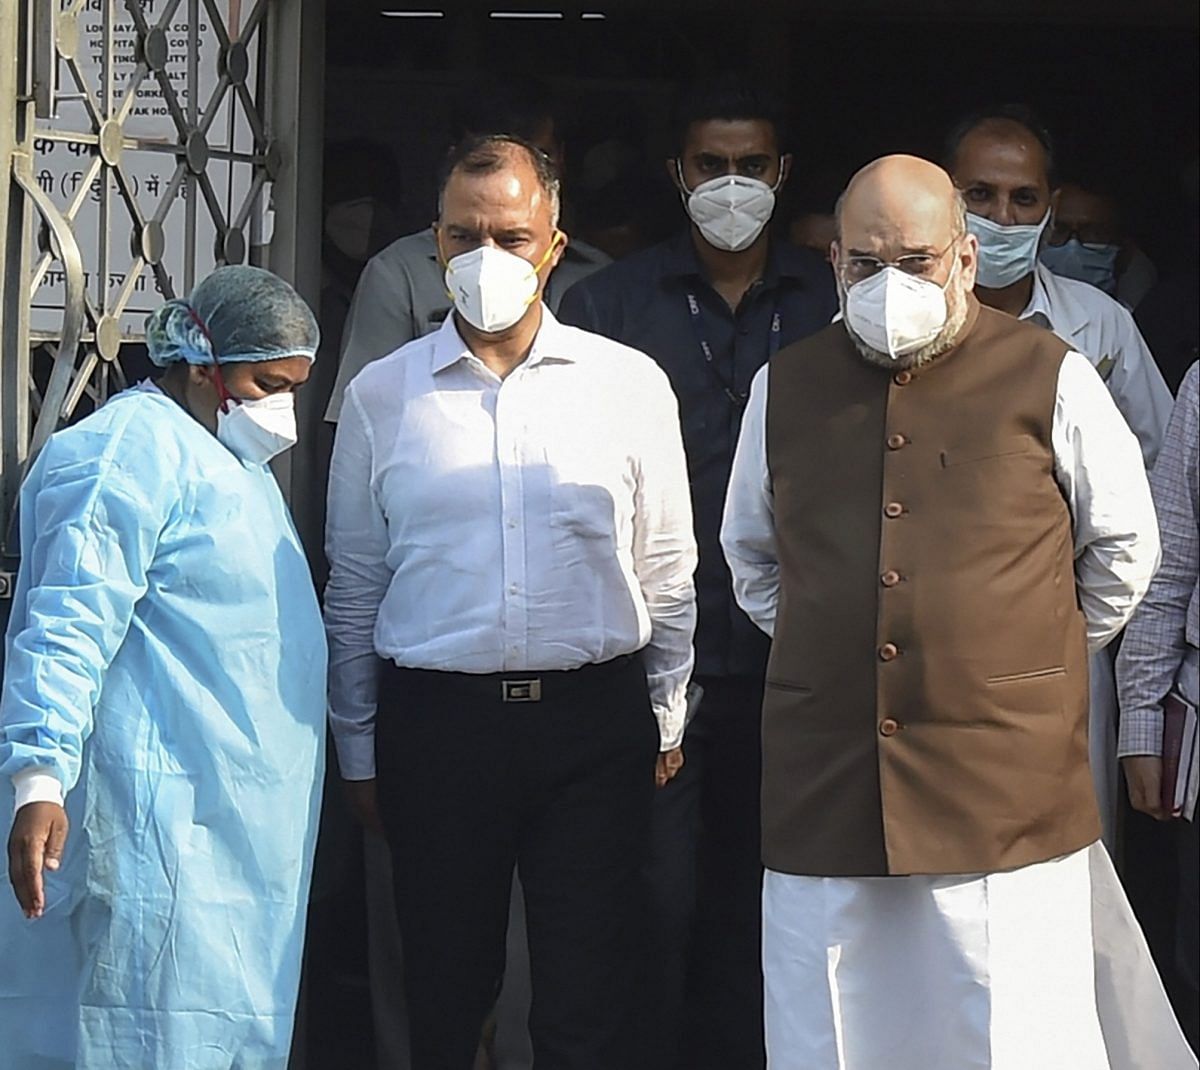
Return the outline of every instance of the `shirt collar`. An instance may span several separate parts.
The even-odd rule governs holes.
[[[664,272],[665,276],[683,279],[696,278],[705,279],[704,270],[697,254],[690,225],[668,240],[665,251]],[[796,257],[788,255],[791,251],[785,243],[771,236],[769,240],[767,260],[762,281],[769,288],[776,286],[783,279],[795,281],[802,279],[804,273]]]
[[[1089,321],[1089,312],[1047,267],[1039,263],[1035,266],[1033,287],[1029,303],[1019,317],[1023,320],[1034,319],[1041,320],[1057,333],[1075,336],[1085,329]]]
[[[572,363],[576,360],[575,351],[577,344],[572,344],[569,328],[564,327],[554,316],[550,309],[543,304],[541,325],[535,339],[529,356],[523,364],[529,368],[545,362],[559,363],[563,362]],[[431,372],[436,374],[458,363],[472,358],[472,354],[457,329],[454,311],[450,312],[434,336],[434,346],[431,361]]]

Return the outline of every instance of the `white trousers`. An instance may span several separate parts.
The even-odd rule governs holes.
[[[1117,757],[1117,712],[1118,708],[1113,661],[1107,650],[1100,650],[1089,656],[1089,760],[1102,827],[1102,840],[1110,852],[1115,852],[1117,817],[1119,798],[1119,763]]]
[[[1126,1070],[1192,1070],[1197,1064],[1182,1037],[1105,851],[1099,843],[1086,850],[1007,873],[947,877],[817,878],[766,872],[764,883],[764,965],[769,1070]],[[1093,940],[1093,901],[1104,940]]]

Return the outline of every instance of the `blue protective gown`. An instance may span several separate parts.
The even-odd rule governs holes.
[[[286,1066],[294,1015],[323,766],[326,647],[310,572],[276,482],[266,469],[245,466],[173,400],[142,388],[121,394],[89,418],[53,437],[31,470],[21,495],[22,564],[10,619],[0,720],[0,830],[12,812],[11,775],[35,765],[52,769],[65,785],[71,826],[62,868],[46,875],[47,908],[41,920],[25,920],[8,885],[7,859],[0,859],[0,1068],[7,1070],[256,1070]]]

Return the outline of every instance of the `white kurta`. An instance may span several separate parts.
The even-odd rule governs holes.
[[[1102,844],[1069,855],[1006,873],[964,876],[857,878],[802,877],[767,871],[763,897],[766,1043],[770,1070],[1192,1070],[1198,1066],[1173,1016],[1147,948]]]
[[[1052,274],[1044,265],[1037,265],[1030,302],[1019,318],[1049,327],[1096,368],[1124,418],[1138,438],[1147,468],[1157,455],[1173,403],[1172,396],[1128,309],[1092,285]],[[1093,652],[1090,662],[1090,707],[1089,746],[1091,767],[1106,845],[1113,851],[1119,798],[1118,762],[1116,755],[1117,701],[1112,660],[1107,652]]]

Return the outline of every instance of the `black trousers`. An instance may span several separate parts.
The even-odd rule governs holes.
[[[484,1021],[495,1001],[505,962],[505,936],[514,866],[519,865],[525,897],[533,992],[530,1029],[538,1070],[626,1070],[630,1065],[635,990],[630,981],[640,949],[638,882],[649,828],[659,736],[639,656],[568,672],[513,673],[484,676],[384,668],[375,736],[378,801],[393,854],[397,908],[404,950],[414,1070],[470,1070]]]
[[[647,965],[644,1008],[639,1021],[639,1066],[659,1070],[760,1070],[765,1065],[761,960],[761,883],[760,814],[762,681],[749,678],[700,678],[706,693],[684,739],[685,764],[679,775],[656,795],[651,851],[646,872],[649,904],[647,942],[654,952]]]

